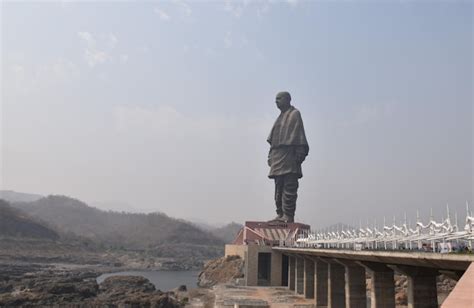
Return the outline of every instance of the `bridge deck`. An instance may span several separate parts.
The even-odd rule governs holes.
[[[408,251],[404,252],[398,251],[361,251],[337,249],[298,248],[280,247],[273,247],[273,250],[279,251],[283,253],[298,255],[304,255],[318,257],[345,259],[356,261],[366,261],[397,265],[406,265],[426,267],[447,270],[459,270],[464,272],[474,260],[474,255],[470,254],[447,254],[424,252],[420,252]]]

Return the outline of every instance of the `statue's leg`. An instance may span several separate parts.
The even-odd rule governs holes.
[[[284,176],[278,176],[274,178],[275,182],[275,200],[276,210],[278,217],[281,217],[283,214],[282,203],[284,178]]]
[[[286,174],[284,179],[283,192],[283,204],[282,206],[285,217],[286,216],[292,221],[295,215],[297,195],[297,191],[299,186],[298,181],[298,174]]]

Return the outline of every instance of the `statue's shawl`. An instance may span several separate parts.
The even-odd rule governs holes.
[[[270,144],[272,148],[283,146],[305,146],[307,150],[309,149],[305,134],[303,123],[300,112],[291,105],[290,108],[284,112],[281,113],[274,124],[269,136],[267,140]]]

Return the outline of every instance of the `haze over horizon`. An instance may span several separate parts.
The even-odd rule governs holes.
[[[303,169],[295,220],[318,226],[340,222],[354,225],[367,220],[407,216],[413,220],[417,209],[426,220],[432,207],[437,218],[445,215],[446,203],[463,220],[466,200],[474,209],[473,52],[473,3],[469,1],[447,2],[401,1],[379,2],[235,1],[201,3],[177,0],[158,2],[87,2],[1,3],[1,62],[0,189],[45,195],[60,194],[83,200],[91,205],[120,203],[134,211],[161,211],[173,217],[211,222],[266,220],[274,217],[273,183],[268,177],[266,138],[278,113],[274,100],[277,91],[288,90],[293,96],[292,104],[301,111],[310,148]]]

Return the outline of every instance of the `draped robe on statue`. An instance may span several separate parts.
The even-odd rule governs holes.
[[[296,208],[297,192],[299,186],[298,179],[302,177],[301,163],[303,162],[309,151],[309,147],[306,138],[302,119],[299,111],[291,105],[287,110],[281,112],[274,125],[267,140],[270,144],[270,151],[268,157],[268,163],[270,167],[269,177],[274,179],[275,183],[275,201],[278,218],[286,222],[294,222],[294,217]]]
[[[302,177],[301,164],[309,151],[309,147],[306,138],[302,119],[299,111],[291,105],[287,110],[281,113],[274,124],[269,136],[267,140],[271,146],[268,159],[269,159],[270,170],[269,177],[274,178],[278,176],[292,173],[297,175],[298,179]]]

